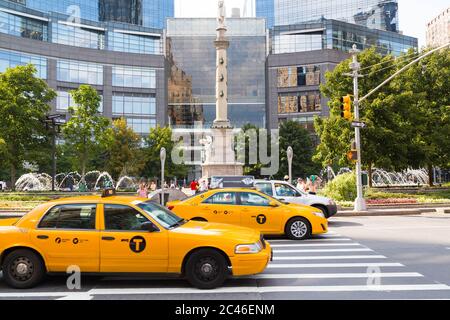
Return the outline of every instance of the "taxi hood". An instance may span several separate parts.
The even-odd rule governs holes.
[[[256,230],[249,228],[226,224],[206,222],[196,221],[191,220],[183,225],[171,231],[178,234],[182,234],[199,237],[215,237],[223,239],[231,239],[236,241],[240,243],[254,243],[260,240],[260,232]]]

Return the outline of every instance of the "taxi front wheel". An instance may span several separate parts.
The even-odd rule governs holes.
[[[187,261],[185,271],[186,269],[185,275],[190,284],[200,289],[213,289],[221,286],[226,281],[228,267],[227,263],[223,255],[216,251],[211,249],[203,249],[193,253]]]
[[[6,256],[2,267],[4,280],[10,286],[14,288],[21,289],[31,288],[34,287],[42,281],[45,275],[45,267],[41,259],[37,254],[30,250],[24,249],[19,249],[10,253]]]
[[[304,218],[298,217],[291,219],[286,225],[285,229],[285,233],[290,239],[295,240],[302,240],[310,238],[312,233],[311,226],[308,220]]]

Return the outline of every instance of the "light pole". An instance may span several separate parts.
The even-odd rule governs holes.
[[[292,184],[292,169],[293,153],[293,149],[290,145],[287,149],[288,166],[289,178],[289,183]]]
[[[161,169],[161,205],[164,206],[164,174],[165,166],[166,154],[166,150],[163,146],[160,151]]]
[[[55,191],[55,187],[56,167],[56,137],[59,132],[60,134],[60,128],[63,124],[64,122],[59,119],[65,116],[58,114],[54,114],[52,115],[47,115],[45,121],[45,123],[47,130],[52,130],[52,191]]]
[[[354,206],[354,210],[358,212],[362,212],[367,211],[367,206],[363,195],[362,174],[361,147],[361,138],[360,127],[355,126],[355,139],[357,154],[356,171],[357,193],[357,197]],[[360,68],[360,64],[357,59],[357,54],[360,52],[357,48],[355,43],[350,51],[352,55],[352,62],[350,63],[350,67],[352,71],[353,82],[354,86],[354,118],[355,122],[359,122],[359,94],[358,81],[361,76],[359,73]]]

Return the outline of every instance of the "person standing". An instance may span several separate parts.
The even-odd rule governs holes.
[[[154,182],[156,181],[151,181],[150,188],[150,189],[152,192],[156,191],[157,187],[156,183]]]
[[[190,183],[190,187],[192,194],[196,194],[198,185],[196,180],[192,180],[191,185]]]
[[[302,178],[298,178],[297,181],[297,186],[296,184],[297,189],[299,189],[301,191],[306,192],[306,184],[304,180]]]
[[[138,197],[143,198],[148,198],[148,190],[145,184],[146,183],[141,183],[138,190],[137,189],[137,193]]]

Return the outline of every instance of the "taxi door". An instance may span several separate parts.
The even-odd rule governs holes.
[[[55,206],[46,213],[36,227],[30,234],[32,242],[40,252],[44,254],[46,258],[47,266],[49,272],[66,272],[69,266],[78,266],[82,272],[99,272],[99,232],[95,225],[99,225],[99,212],[96,204],[65,204]]]
[[[229,224],[240,225],[241,223],[239,208],[236,201],[236,193],[234,192],[221,191],[214,194],[209,197],[201,202],[196,208],[203,218],[210,222],[226,223]]]
[[[238,192],[238,202],[240,210],[242,223],[243,226],[256,229],[263,233],[280,233],[282,228],[281,223],[281,216],[275,207],[270,207],[270,200],[256,193],[250,192]]]
[[[110,204],[105,204],[100,206],[102,207],[102,229],[100,233],[100,271],[110,273],[162,273],[167,272],[168,264],[168,235],[167,230],[161,228],[157,231],[153,232],[141,229],[142,224],[150,222],[149,218],[136,209],[128,205]]]

